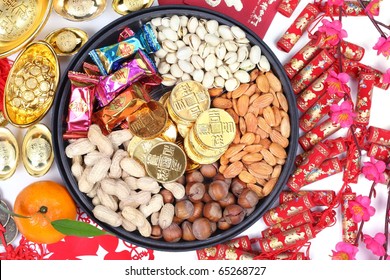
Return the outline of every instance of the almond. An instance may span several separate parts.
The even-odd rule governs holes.
[[[245,133],[242,137],[240,141],[240,143],[242,143],[246,145],[252,145],[254,143],[255,139],[255,134],[251,132],[246,132],[248,133]]]
[[[262,139],[259,144],[264,145],[262,146],[266,149],[268,149],[270,145],[272,142],[268,139]]]
[[[255,81],[259,74],[261,73],[259,69],[257,68],[256,68],[250,72],[250,81],[253,81],[251,82]]]
[[[238,125],[239,117],[235,111],[231,108],[227,109],[226,111],[233,119],[236,125],[237,123]]]
[[[229,161],[230,160],[226,157],[226,153],[220,157],[220,164],[223,165],[228,165]]]
[[[238,178],[245,183],[249,183],[254,184],[256,183],[256,178],[251,174],[247,171],[243,171],[239,174]]]
[[[253,96],[256,92],[257,87],[256,84],[252,84],[244,94],[250,97]]]
[[[230,179],[228,178],[233,178],[239,175],[243,168],[244,167],[241,161],[237,161],[229,165],[228,166],[224,171],[223,174],[225,178]]]
[[[251,190],[255,192],[258,196],[259,198],[263,198],[264,197],[262,187],[255,184],[253,184],[249,183],[248,185],[247,183],[247,187]]]
[[[269,126],[270,124],[271,128],[273,126],[275,126],[275,116],[273,110],[269,105],[268,107],[264,108],[263,111],[263,116]]]
[[[267,72],[265,75],[269,83],[269,86],[276,92],[280,92],[282,90],[282,86],[280,80],[271,72]]]
[[[287,100],[285,96],[282,92],[276,92],[276,95],[278,100],[280,104],[280,107],[286,112],[288,112],[288,104]]]
[[[269,133],[265,132],[265,131],[258,127],[257,126],[256,134],[260,136],[261,139],[267,139],[269,137]]]
[[[268,93],[270,88],[270,86],[269,82],[267,78],[264,74],[260,74],[256,79],[256,84],[259,90],[264,93]]]
[[[262,154],[258,153],[251,153],[242,157],[242,162],[248,165],[249,165],[256,162],[260,162],[263,158]]]
[[[252,144],[254,145],[250,145],[244,148],[244,150],[248,152],[249,153],[256,153],[260,152],[260,151],[263,147],[262,145],[256,144]]]
[[[241,84],[238,88],[233,91],[232,92],[232,98],[235,99],[240,97],[247,91],[250,86],[250,84]]]
[[[252,105],[254,104],[251,104],[248,109],[248,113],[252,113],[253,114],[257,117],[259,115],[260,109],[254,106]]]
[[[240,117],[239,120],[239,129],[242,135],[244,135],[247,131],[245,119],[242,117]]]
[[[254,133],[256,132],[257,124],[257,117],[252,113],[247,113],[244,117],[246,125],[246,131],[249,132]]]
[[[227,165],[221,165],[218,170],[219,170],[219,171],[222,175],[227,168]]]
[[[249,96],[245,95],[243,95],[238,99],[237,104],[237,114],[240,116],[245,116],[246,112],[247,113],[249,105]]]
[[[239,144],[240,142],[241,137],[241,133],[239,129],[239,127],[240,126],[236,125],[236,134],[234,139],[233,140],[233,144]]]
[[[249,101],[250,104],[254,104],[253,103],[260,95],[260,93],[256,93],[252,95],[251,94]]]
[[[278,165],[274,166],[274,169],[271,175],[271,178],[279,178],[280,174],[281,174],[282,166],[283,165]]]
[[[271,141],[279,144],[284,148],[286,148],[289,144],[289,140],[285,137],[281,135],[281,133],[274,129],[270,134],[270,137]]]
[[[250,169],[259,174],[264,175],[268,175],[272,174],[273,170],[273,167],[269,165],[269,164],[264,161],[260,161],[262,162],[257,162],[252,164],[247,168]]]
[[[290,121],[288,116],[286,116],[282,118],[280,126],[280,131],[282,135],[283,136],[287,138],[290,136],[290,129],[291,131],[290,125]]]
[[[212,104],[213,107],[221,109],[227,109],[232,108],[233,105],[231,100],[230,100],[226,98],[221,97],[217,97],[213,99]]]
[[[223,88],[212,88],[208,90],[210,97],[216,97],[221,96],[223,92]]]
[[[257,123],[258,127],[265,131],[267,133],[271,133],[272,129],[268,124],[263,117],[259,116],[257,119]]]
[[[281,118],[280,110],[276,107],[274,107],[276,106],[272,107],[274,114],[275,121],[275,125],[274,126],[278,127],[280,125],[282,117]]]
[[[223,156],[227,159],[229,159],[240,152],[241,151],[242,151],[245,146],[245,144],[237,144],[235,145],[231,145],[226,151]]]
[[[243,151],[242,151],[238,153],[229,159],[230,162],[232,163],[238,161],[239,161],[249,152]]]
[[[270,195],[268,194],[272,191],[276,184],[277,180],[277,178],[272,178],[264,185],[263,190],[263,195],[265,196]]]
[[[280,144],[276,143],[271,143],[270,148],[269,146],[269,151],[276,157],[283,159],[287,158],[287,154],[285,150]]]
[[[268,150],[267,149],[263,149],[262,148],[261,153],[263,157],[265,162],[269,164],[271,166],[275,166],[276,164],[276,159],[274,155]]]
[[[255,101],[254,99],[253,105],[259,108],[264,108],[272,104],[274,97],[272,93],[267,93],[260,95]]]

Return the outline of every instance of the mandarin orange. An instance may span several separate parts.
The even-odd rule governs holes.
[[[31,218],[23,218],[15,217],[16,224],[20,232],[29,240],[36,243],[50,244],[60,241],[65,235],[57,231],[51,224],[52,221],[63,219],[75,219],[77,214],[76,209],[76,205],[71,196],[65,187],[53,181],[39,181],[31,184],[26,187],[17,195],[14,206],[14,212],[17,214],[30,217]]]

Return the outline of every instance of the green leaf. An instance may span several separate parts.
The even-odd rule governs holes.
[[[25,218],[30,218],[32,217],[20,215],[13,212],[9,210],[0,204],[0,211],[4,212],[14,217]]]
[[[82,222],[73,220],[65,219],[59,219],[61,220],[52,221],[51,223],[54,228],[61,233],[70,236],[88,237],[99,236],[104,235],[109,233],[99,229],[96,227],[87,223]]]

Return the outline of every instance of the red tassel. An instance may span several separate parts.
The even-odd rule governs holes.
[[[4,106],[3,102],[4,90],[6,82],[9,72],[10,71],[12,62],[7,58],[3,58],[1,59],[0,60],[0,111],[3,112],[4,112]]]

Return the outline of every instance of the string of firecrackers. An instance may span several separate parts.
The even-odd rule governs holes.
[[[337,243],[331,257],[339,260],[356,259],[359,242],[363,241],[372,254],[382,259],[390,259],[387,251],[389,235],[390,211],[390,170],[385,168],[390,159],[390,131],[369,125],[372,93],[374,86],[386,90],[390,87],[390,69],[384,73],[360,62],[365,52],[364,48],[344,40],[348,33],[342,29],[342,16],[369,16],[379,32],[381,26],[389,28],[373,18],[379,14],[379,0],[373,0],[366,6],[360,1],[330,0],[324,3],[317,1],[307,4],[276,45],[288,53],[298,41],[309,26],[319,18],[330,17],[331,20],[322,19],[322,24],[314,34],[309,34],[310,41],[283,66],[291,81],[293,90],[296,95],[297,107],[302,113],[299,124],[304,133],[298,140],[304,152],[296,157],[295,163],[297,167],[289,179],[287,185],[292,191],[280,193],[279,205],[265,213],[263,219],[268,228],[262,232],[262,237],[251,239],[247,236],[239,237],[227,243],[197,251],[198,259],[309,259],[310,240],[323,230],[335,223],[336,209],[340,206],[342,217],[342,241]],[[375,208],[370,205],[377,184],[386,184],[389,191],[384,228],[384,232],[379,232],[374,237],[363,233],[363,226],[375,212]],[[324,190],[316,191],[302,191],[301,188],[330,176],[343,172],[343,184],[338,193]],[[351,184],[356,184],[361,173],[373,183],[368,196],[358,195],[352,191]],[[373,48],[379,54],[390,58],[390,40],[384,33],[380,32],[381,36]],[[289,17],[298,5],[299,0],[283,0],[279,7],[279,12]],[[351,95],[351,90],[348,85],[350,78],[358,79],[357,99],[355,107]],[[346,136],[333,139],[329,137],[343,128],[348,128]],[[362,149],[366,151],[370,161],[361,164]],[[318,206],[323,208],[318,212]],[[301,252],[305,247],[307,251]]]
[[[18,245],[16,246],[9,244],[5,247],[5,251],[0,253],[0,260],[78,260],[87,257],[94,256],[98,256],[105,260],[154,260],[154,250],[143,248],[119,239],[112,235],[104,235],[92,237],[65,236],[61,241],[51,244],[40,244],[29,241],[22,235]],[[87,214],[78,208],[77,211],[77,220],[99,227]],[[4,236],[5,230],[0,223],[0,238],[2,244],[6,244]],[[104,249],[99,251],[100,248]]]

